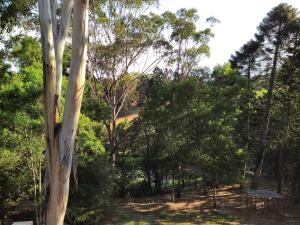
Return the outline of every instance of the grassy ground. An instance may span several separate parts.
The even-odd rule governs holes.
[[[236,187],[226,187],[218,191],[218,200],[219,206],[217,210],[212,209],[212,196],[203,196],[198,190],[190,190],[184,191],[181,199],[176,199],[174,203],[172,202],[171,195],[167,195],[152,197],[132,199],[121,200],[117,209],[113,214],[112,218],[105,224],[109,225],[113,224],[124,225],[186,225],[203,224],[207,225],[218,224],[228,224],[232,225],[239,224],[250,224],[273,225],[300,224],[299,207],[295,207],[294,205],[283,203],[283,209],[280,215],[270,211],[267,212],[250,208],[246,208],[245,199],[243,195],[243,192]],[[258,205],[259,209],[263,205]]]
[[[219,215],[215,213],[206,213],[202,215],[201,214],[195,215],[197,214],[190,214],[179,212],[172,213],[168,212],[162,212],[150,215],[132,214],[125,215],[122,219],[120,224],[129,225],[145,225],[160,224],[164,225],[179,224],[183,225],[194,224],[204,224],[208,225],[217,224],[240,224],[236,221],[226,216]]]

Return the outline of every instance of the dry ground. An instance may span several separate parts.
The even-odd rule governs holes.
[[[114,213],[112,218],[105,224],[136,225],[183,225],[206,224],[229,224],[233,225],[237,224],[272,225],[300,224],[300,208],[292,204],[290,199],[286,199],[282,201],[282,210],[280,215],[273,212],[267,212],[251,208],[246,208],[245,199],[242,190],[235,186],[221,188],[218,192],[218,199],[219,207],[216,211],[212,209],[212,196],[203,196],[199,190],[185,190],[182,195],[182,199],[176,199],[173,204],[171,195],[167,195],[152,197],[131,199],[121,200],[117,209]],[[262,207],[258,204],[258,208]]]

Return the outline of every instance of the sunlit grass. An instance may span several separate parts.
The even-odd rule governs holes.
[[[132,213],[124,215],[120,224],[125,225],[187,225],[202,224],[206,225],[221,224],[239,224],[238,222],[226,216],[220,215],[214,213],[202,214],[199,211],[199,214],[174,213],[161,211],[157,213],[151,214],[144,214],[144,215]]]
[[[146,221],[132,221],[124,223],[124,225],[150,225],[152,224]]]

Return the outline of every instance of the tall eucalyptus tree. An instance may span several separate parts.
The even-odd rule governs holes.
[[[141,1],[137,0],[131,1],[118,0],[114,1],[108,0],[96,1],[92,13],[90,45],[89,58],[89,77],[94,98],[104,98],[110,109],[110,117],[102,119],[107,129],[108,135],[108,147],[110,159],[114,166],[117,155],[117,128],[116,120],[131,95],[140,83],[139,79],[157,66],[164,57],[168,46],[163,37],[164,22],[160,15],[149,12],[152,7],[157,4],[157,0],[153,0]]]
[[[46,184],[48,193],[46,216],[46,225],[63,225],[68,200],[69,190],[69,182],[74,154],[74,146],[81,105],[84,86],[87,56],[88,32],[88,18],[89,0],[66,0],[62,1],[62,7],[60,15],[58,12],[58,2],[55,0],[38,0],[43,62],[44,96],[44,125],[45,129],[47,176]],[[72,54],[70,72],[65,100],[65,107],[62,121],[60,121],[60,106],[62,75],[63,54],[65,45],[71,22],[71,18],[73,19],[72,34]]]

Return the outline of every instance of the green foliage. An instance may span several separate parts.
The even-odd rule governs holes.
[[[45,143],[43,133],[43,108],[42,103],[43,83],[40,47],[37,40],[26,36],[11,38],[6,47],[9,54],[3,57],[3,61],[8,60],[19,65],[18,72],[10,72],[6,69],[1,75],[0,94],[0,171],[1,211],[8,216],[14,208],[26,201],[34,203],[33,206],[41,204],[41,197],[39,193],[43,191],[42,188],[44,169],[44,155]],[[110,179],[110,168],[105,159],[105,151],[100,139],[98,137],[103,125],[94,121],[81,114],[76,143],[77,155],[78,174],[80,194],[76,196],[82,202],[74,207],[74,212],[82,212],[82,216],[86,215],[90,215],[95,208],[91,208],[91,203],[86,202],[85,198],[92,193],[96,196],[90,196],[89,199],[99,198],[98,204],[93,207],[101,207],[108,202],[108,198],[111,192]],[[63,92],[66,91],[67,78],[63,78]],[[96,217],[102,218],[104,212],[98,209]],[[64,99],[62,99],[62,109],[64,106]],[[93,216],[89,216],[90,221]],[[30,210],[34,211],[34,207]]]
[[[23,107],[27,104],[32,102],[36,100],[42,93],[42,77],[41,64],[35,64],[35,65],[23,68],[22,68],[18,74],[6,74],[3,78],[3,82],[0,87],[0,104],[1,108],[6,108],[6,110],[14,111]]]
[[[297,49],[299,46],[299,13],[297,9],[285,3],[282,3],[272,9],[266,16],[260,24],[255,39],[248,42],[232,57],[231,63],[235,68],[239,68],[242,74],[246,76],[248,84],[247,92],[240,103],[242,112],[238,118],[240,125],[236,127],[237,141],[239,146],[246,149],[245,174],[252,170],[255,171],[259,164],[265,157],[269,160],[265,165],[266,174],[271,174],[271,171],[275,171],[274,179],[278,181],[277,192],[281,191],[281,181],[283,174],[296,164],[284,162],[285,156],[294,142],[289,137],[293,136],[293,132],[288,132],[295,122],[291,122],[297,117],[293,110],[297,109],[299,104],[294,104],[297,98],[294,91],[299,84],[297,81],[299,65],[297,63]]]
[[[31,37],[23,35],[17,35],[19,36],[14,36],[9,39],[6,43],[6,49],[8,49],[8,54],[10,54],[10,59],[12,59],[20,68],[30,66],[37,63],[42,63],[42,56],[40,44],[38,39],[36,38]]]
[[[42,134],[43,129],[42,112],[42,106],[40,97],[42,92],[42,78],[41,65],[37,64],[20,69],[20,73],[6,73],[3,77],[0,87],[0,125],[0,171],[1,183],[0,188],[3,201],[4,212],[8,208],[16,205],[25,200],[31,200],[36,203],[37,201],[37,196],[41,174],[43,167],[44,158],[43,154],[44,150],[44,138]]]
[[[104,219],[110,212],[110,211],[114,206],[110,196],[112,195],[112,189],[114,180],[112,178],[112,170],[108,163],[103,156],[95,155],[90,153],[89,158],[87,163],[86,157],[82,157],[81,158],[79,154],[78,163],[78,186],[76,190],[74,186],[72,186],[69,202],[69,205],[66,218],[66,221],[72,224],[80,224],[84,225],[95,224],[95,225],[103,223]]]
[[[134,64],[140,57],[153,47],[154,48],[158,48],[164,44],[161,32],[162,31],[163,21],[161,17],[153,13],[145,13],[146,9],[152,7],[157,1],[153,0],[145,1],[124,1],[120,0],[111,2],[106,0],[96,4],[96,6],[93,12],[93,17],[95,20],[94,29],[98,29],[103,30],[104,34],[101,37],[101,42],[93,43],[93,57],[90,57],[96,68],[98,78],[107,77],[115,82],[115,79],[119,78],[128,73],[128,68]],[[91,34],[96,37],[98,34],[91,31]]]
[[[76,142],[76,167],[74,173],[76,179],[71,187],[68,211],[67,212],[66,221],[72,224],[100,224],[103,222],[104,218],[113,206],[110,198],[114,181],[113,178],[113,171],[105,157],[105,150],[97,134],[102,125],[81,114]]]
[[[114,206],[115,197],[136,197],[153,193],[153,186],[158,193],[162,191],[164,184],[167,191],[171,184],[179,192],[186,178],[193,178],[197,181],[224,184],[238,182],[244,187],[248,186],[250,173],[255,169],[258,150],[261,143],[260,136],[266,108],[270,106],[270,116],[267,132],[264,172],[278,181],[284,179],[293,185],[295,197],[299,199],[300,165],[299,137],[300,129],[300,89],[299,13],[291,5],[281,4],[270,11],[259,26],[257,35],[231,57],[230,63],[215,66],[213,70],[199,67],[199,61],[209,54],[209,41],[213,37],[212,26],[219,21],[212,17],[207,19],[207,27],[198,29],[197,23],[199,18],[196,9],[179,9],[176,13],[166,12],[160,15],[145,10],[158,4],[156,0],[100,0],[94,2],[90,16],[92,20],[91,34],[96,42],[90,42],[92,71],[86,85],[76,142],[76,156],[74,160],[74,179],[72,179],[66,223],[88,225],[103,223]],[[24,201],[33,202],[33,206],[41,204],[40,196],[44,165],[43,110],[42,99],[43,85],[40,43],[38,39],[24,35],[10,36],[4,43],[5,49],[0,50],[0,215],[9,215],[13,209]],[[0,25],[2,29],[8,29],[27,16],[36,1],[16,1],[0,0]],[[131,67],[146,53],[160,54],[160,60],[165,59],[164,70],[157,68],[151,73],[129,73]],[[271,103],[267,105],[270,82],[270,75],[276,63]],[[65,76],[70,62],[71,48],[66,48],[63,66]],[[120,122],[118,116],[129,114],[133,112],[138,115],[132,121]],[[109,160],[111,143],[115,144],[116,161],[114,165]],[[67,75],[63,79],[63,92],[65,92],[68,79]],[[60,108],[64,109],[64,98]],[[279,53],[275,58],[276,48]]]
[[[86,164],[98,157],[99,157],[105,153],[105,150],[101,142],[97,136],[97,134],[103,125],[100,124],[81,114],[77,137],[76,141],[77,149],[77,154],[80,159],[82,159],[83,160],[79,162]]]
[[[36,0],[23,1],[24,0],[1,0],[0,3],[0,28],[3,29],[7,29],[11,28],[16,25],[21,19],[30,15],[32,16],[31,11],[36,2]]]
[[[197,20],[198,21],[199,17],[196,9],[187,9],[183,8],[174,13],[167,11],[162,16],[165,21],[166,27],[170,29],[170,35],[167,39],[171,48],[171,53],[166,61],[167,65],[175,68],[172,69],[173,74],[175,77],[179,77],[191,75],[197,67],[200,60],[205,56],[209,56],[209,48],[208,43],[213,36],[211,28],[214,24],[218,22],[215,18],[208,18],[206,23],[209,23],[210,27],[205,28],[202,30],[197,30],[196,25]]]
[[[234,140],[234,132],[237,120],[236,119],[240,112],[239,106],[239,102],[245,86],[245,81],[236,70],[231,69],[230,64],[215,67],[208,80],[204,82],[202,78],[190,77],[178,80],[172,80],[164,79],[162,74],[157,74],[151,81],[147,102],[141,116],[141,123],[145,125],[146,137],[150,142],[144,153],[145,160],[144,171],[150,170],[154,173],[161,173],[167,171],[172,174],[179,174],[178,168],[192,167],[190,166],[199,167],[208,175],[210,179],[214,180],[216,175],[224,178],[222,182],[226,181],[225,177],[233,180],[238,178],[240,172],[239,168],[243,159],[244,155],[239,152]],[[228,168],[226,171],[222,168]]]

